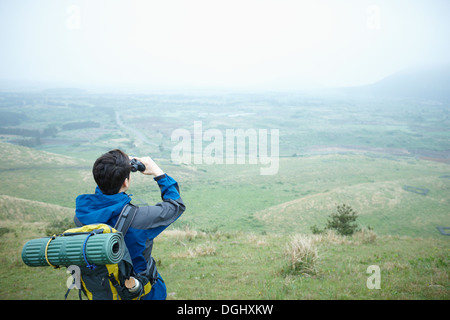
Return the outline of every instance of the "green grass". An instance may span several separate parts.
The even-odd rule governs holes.
[[[26,266],[21,259],[21,251],[24,244],[31,238],[38,238],[44,236],[46,224],[37,222],[32,223],[24,222],[19,224],[2,220],[2,225],[10,225],[8,233],[2,235],[0,247],[1,254],[0,263],[1,261],[2,274],[0,278],[0,299],[5,300],[40,300],[63,299],[66,291],[66,280],[69,274],[65,274],[65,268],[57,269],[43,267],[31,268]]]
[[[429,106],[420,101],[364,100],[289,95],[277,96],[240,95],[192,97],[182,96],[52,96],[53,104],[44,107],[44,97],[38,94],[20,99],[20,109],[15,109],[14,101],[0,108],[27,114],[27,118],[17,128],[42,129],[52,125],[60,129],[66,123],[96,119],[102,127],[83,130],[59,131],[45,143],[33,149],[0,143],[0,171],[2,178],[0,191],[0,299],[62,299],[66,290],[67,275],[64,269],[31,268],[24,265],[19,254],[26,240],[44,236],[49,228],[73,216],[76,195],[93,192],[95,187],[91,171],[94,160],[109,149],[120,148],[132,155],[151,155],[164,170],[178,181],[187,211],[172,227],[155,240],[153,252],[166,283],[170,299],[449,299],[449,239],[438,232],[435,226],[450,226],[450,184],[448,163],[443,163],[443,151],[450,150],[448,109],[446,105]],[[203,129],[280,128],[280,167],[277,175],[261,177],[258,165],[174,165],[169,159],[172,146],[170,135],[177,128],[193,129],[193,122],[202,120]],[[362,227],[371,226],[377,235],[375,241],[363,241],[359,238],[312,237],[310,226],[324,227],[329,214],[341,203],[349,204],[359,215],[357,222]],[[308,275],[292,271],[285,250],[293,234],[312,238],[319,255],[315,273]],[[129,193],[151,205],[161,200],[159,190],[152,178],[132,173]],[[378,265],[381,271],[381,290],[371,290],[366,287],[369,265]],[[120,111],[124,125],[138,130],[158,146],[144,144],[129,130],[116,124],[115,111]],[[403,186],[430,190],[426,195],[416,194]],[[442,162],[426,161],[424,155]],[[3,134],[2,141],[15,138]],[[6,94],[2,103],[10,101]]]
[[[378,159],[365,155],[325,155],[280,159],[280,174],[273,176],[260,176],[258,166],[241,165],[215,166],[175,166],[161,159],[161,166],[178,181],[188,209],[173,227],[182,230],[165,232],[155,241],[154,255],[159,262],[159,269],[167,284],[170,299],[449,299],[449,241],[435,230],[437,225],[450,226],[448,212],[450,179],[444,179],[448,165],[434,162],[413,160],[408,158]],[[72,217],[76,194],[93,191],[94,187],[87,161],[0,143],[4,156],[1,161],[5,181],[0,187],[1,266],[4,271],[0,279],[0,299],[62,299],[68,275],[61,269],[26,267],[21,260],[21,248],[27,240],[43,236],[53,221]],[[366,244],[350,238],[344,241],[326,240],[317,243],[319,258],[316,274],[308,276],[291,272],[285,250],[292,234],[310,235],[310,226],[316,224],[323,228],[328,215],[340,202],[353,207],[360,215],[357,221],[361,226],[371,225],[378,235],[376,242]],[[151,178],[133,173],[130,191],[135,197],[151,204],[160,201],[159,190]],[[374,264],[380,267],[382,274],[381,290],[367,290],[367,267]],[[430,189],[426,196],[404,190],[404,184]],[[11,280],[18,285],[10,287]]]
[[[189,300],[212,299],[230,300],[303,299],[441,299],[446,300],[450,298],[449,263],[450,246],[447,239],[416,238],[393,236],[379,236],[373,242],[365,243],[356,238],[332,237],[315,238],[319,256],[317,271],[313,276],[292,272],[289,267],[289,261],[285,254],[286,246],[290,239],[287,235],[259,234],[239,232],[200,232],[190,229],[175,229],[171,228],[155,241],[154,252],[158,265],[158,269],[167,284],[169,299],[185,299]],[[20,261],[21,244],[29,237],[38,237],[44,225],[26,223],[19,227],[10,227],[11,231],[2,236],[1,252],[3,273],[0,279],[0,299],[63,299],[68,276],[64,268],[55,270],[49,267],[29,268]],[[381,273],[381,289],[367,289],[366,283],[369,276],[366,269],[373,264],[379,266]],[[78,299],[77,291],[73,291],[68,298]]]
[[[159,269],[168,284],[168,291],[172,299],[303,299],[449,299],[448,261],[449,247],[446,241],[430,239],[415,239],[407,237],[383,237],[370,244],[362,244],[353,239],[342,245],[326,240],[319,245],[318,272],[313,276],[291,273],[284,253],[285,247],[289,240],[286,236],[243,234],[245,233],[210,233],[204,238],[186,241],[163,237],[155,245],[155,249],[161,262]],[[369,290],[365,284],[369,276],[366,272],[369,265],[378,265],[381,270],[381,290]],[[206,243],[215,248],[215,254],[206,256],[190,257],[182,257],[184,252]],[[426,257],[421,260],[418,255]]]

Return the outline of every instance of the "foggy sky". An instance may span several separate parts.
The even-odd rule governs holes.
[[[224,1],[208,0],[121,1],[113,0],[0,0],[0,79],[4,83],[10,81],[31,81],[61,86],[94,85],[140,87],[221,87],[295,89],[323,86],[327,87],[361,85],[375,82],[397,71],[412,67],[450,62],[450,20],[446,17],[450,12],[450,0],[308,0],[228,0]]]

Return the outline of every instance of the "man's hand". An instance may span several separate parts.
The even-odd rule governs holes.
[[[148,175],[152,175],[156,177],[164,174],[163,170],[149,157],[137,158],[139,157],[133,157],[137,160],[141,162],[145,165],[146,168],[144,172],[142,172],[143,174]]]

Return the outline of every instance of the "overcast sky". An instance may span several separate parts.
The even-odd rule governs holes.
[[[23,80],[62,85],[89,85],[159,87],[212,87],[269,88],[276,89],[318,86],[348,86],[372,83],[396,71],[425,64],[448,63],[450,58],[450,1],[446,0],[240,0],[157,0],[122,0],[0,0],[0,79],[4,81]]]

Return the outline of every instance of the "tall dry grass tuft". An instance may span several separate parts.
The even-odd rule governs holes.
[[[286,255],[289,262],[289,267],[292,272],[298,273],[306,275],[313,275],[317,273],[317,262],[319,258],[317,246],[315,245],[315,241],[310,237],[302,235],[295,235],[291,237],[291,241],[287,244],[286,249]]]
[[[177,258],[194,258],[202,256],[211,256],[216,254],[216,247],[212,244],[202,244],[193,248],[188,248],[187,251],[183,252],[184,253],[173,254],[172,257]]]
[[[358,242],[363,244],[370,243],[374,243],[377,238],[377,237],[376,233],[372,230],[364,228],[354,233],[353,238]]]
[[[206,236],[205,232],[201,232],[194,230],[193,230],[186,226],[182,229],[173,229],[167,230],[161,235],[163,236],[161,237],[174,239],[180,241],[191,241],[197,238],[205,238]]]
[[[326,230],[322,233],[318,234],[314,234],[310,236],[311,240],[315,243],[319,243],[331,245],[342,245],[342,244],[346,245],[357,244],[355,245],[362,244],[373,243],[376,241],[377,237],[376,233],[372,230],[364,228],[354,233],[351,237],[338,234],[335,230],[330,229]]]

